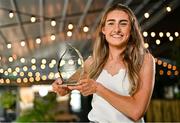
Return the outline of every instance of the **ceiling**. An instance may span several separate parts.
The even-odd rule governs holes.
[[[165,32],[169,31],[173,33],[176,31],[180,33],[179,15],[180,11],[179,7],[180,1],[178,0],[112,0],[0,0],[0,70],[0,78],[11,78],[11,71],[6,75],[2,74],[10,68],[14,71],[16,67],[20,67],[20,71],[23,71],[23,67],[27,65],[29,69],[26,72],[30,71],[35,72],[30,68],[32,64],[31,61],[35,57],[37,67],[36,71],[38,71],[43,74],[48,75],[50,71],[57,72],[56,68],[48,68],[47,66],[45,70],[41,70],[40,66],[42,62],[42,59],[46,59],[47,64],[51,63],[52,59],[59,61],[58,60],[60,55],[64,47],[64,42],[69,42],[82,53],[84,59],[90,55],[91,51],[91,44],[93,36],[99,21],[103,13],[109,5],[119,2],[129,6],[135,13],[141,25],[142,31],[155,31],[159,33],[160,31]],[[150,44],[149,48],[157,58],[162,56],[166,57],[165,50],[166,45],[158,46],[162,48],[158,48],[155,43],[150,43],[151,37],[146,37],[146,41]],[[167,13],[165,9],[166,6],[171,6],[172,12]],[[144,16],[145,11],[150,13],[150,16],[147,20]],[[88,32],[83,32],[84,26],[87,26],[89,30]],[[68,29],[68,24],[73,24],[73,29]],[[14,16],[10,19],[9,15],[10,12],[14,13]],[[35,22],[31,22],[31,16],[36,18]],[[52,20],[56,22],[55,26],[50,25]],[[72,31],[72,36],[67,36],[68,31]],[[13,61],[9,61],[9,57],[13,57]],[[38,45],[36,42],[37,39],[41,41]],[[54,39],[51,39],[51,35],[55,36]],[[23,63],[21,60],[23,57],[25,60]],[[21,46],[22,42],[24,43],[24,46]],[[165,43],[167,39],[163,39]],[[8,44],[11,48],[7,48]],[[157,48],[160,52],[158,54]]]

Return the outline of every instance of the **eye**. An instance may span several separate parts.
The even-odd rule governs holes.
[[[128,24],[127,22],[123,22],[119,24],[122,25],[124,26]]]
[[[108,22],[107,25],[113,25],[115,23],[111,22]]]

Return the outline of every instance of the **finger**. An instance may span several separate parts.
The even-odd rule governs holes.
[[[59,85],[59,87],[63,88],[67,88],[68,86],[64,84],[60,84],[62,85]]]
[[[74,86],[69,86],[67,87],[71,90],[82,90],[82,85],[78,85]]]
[[[83,96],[87,96],[92,94],[91,93],[87,91],[86,91],[82,93]]]
[[[79,82],[79,84],[87,83],[88,81],[88,79],[81,79]]]
[[[62,80],[59,78],[55,80],[55,83],[58,84],[62,84]]]
[[[56,86],[54,82],[52,85],[52,89],[53,91],[57,91],[57,84]]]
[[[60,95],[63,96],[67,94],[68,92],[69,91],[65,89],[61,89],[56,92],[59,96]]]
[[[53,92],[57,93],[58,91],[58,89],[57,88],[53,88]]]

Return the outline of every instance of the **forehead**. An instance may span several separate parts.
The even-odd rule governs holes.
[[[120,19],[124,19],[129,20],[129,16],[125,11],[121,10],[114,10],[110,12],[107,14],[107,16],[106,20],[111,19],[116,19],[116,18]]]

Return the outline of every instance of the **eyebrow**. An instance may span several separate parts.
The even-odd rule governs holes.
[[[127,22],[129,21],[125,19],[121,19],[123,20],[120,20],[120,22]],[[108,19],[107,22],[114,21],[116,20],[114,19]]]

